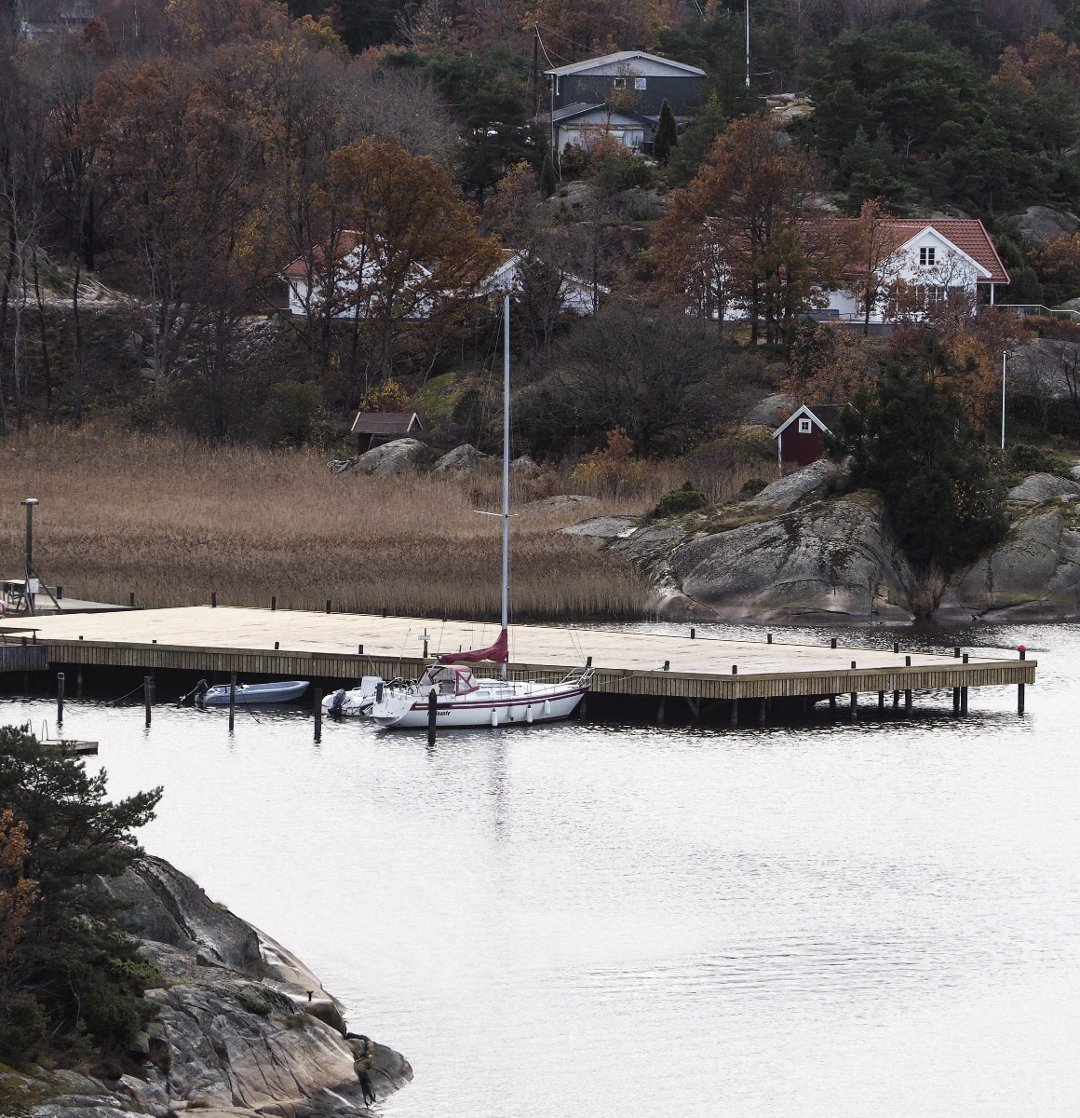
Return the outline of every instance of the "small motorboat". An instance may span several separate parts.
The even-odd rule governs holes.
[[[323,713],[328,716],[342,717],[365,716],[369,714],[379,687],[384,681],[378,676],[364,676],[356,687],[349,689],[341,688],[326,696],[322,702]]]
[[[235,705],[253,705],[283,703],[300,698],[308,689],[310,681],[282,681],[276,682],[245,684],[237,684],[235,688]],[[197,706],[229,706],[233,688],[231,684],[208,685],[207,680],[201,680],[190,694],[182,698],[181,703],[190,697]]]

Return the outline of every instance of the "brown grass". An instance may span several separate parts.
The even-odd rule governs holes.
[[[336,611],[495,618],[499,611],[500,519],[473,511],[499,509],[499,471],[462,482],[429,476],[377,479],[328,471],[325,455],[307,451],[274,452],[244,447],[211,447],[177,436],[144,437],[89,428],[74,432],[55,428],[38,430],[0,445],[0,576],[20,577],[23,569],[25,513],[19,502],[29,495],[41,500],[34,514],[34,562],[41,576],[69,597],[125,603],[131,591],[144,607],[206,603],[215,590],[219,604],[267,606],[275,594],[280,608],[323,609],[328,598]],[[512,615],[520,619],[580,619],[642,616],[648,609],[647,585],[631,566],[572,538],[554,535],[556,529],[600,512],[640,514],[654,504],[669,479],[663,470],[648,491],[597,500],[596,506],[545,513],[524,511],[512,520]],[[533,486],[516,486],[515,506],[541,494]],[[558,490],[559,477],[550,475],[538,484]]]

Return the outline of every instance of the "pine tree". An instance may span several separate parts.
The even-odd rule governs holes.
[[[676,119],[666,98],[662,103],[653,145],[653,152],[656,159],[663,165],[667,165],[670,152],[678,143],[678,137]]]
[[[61,1048],[83,1035],[102,1052],[124,1053],[148,1008],[142,1001],[143,982],[153,971],[137,959],[135,941],[124,935],[117,919],[121,904],[104,889],[92,887],[96,875],[108,877],[121,873],[141,851],[130,833],[150,820],[161,793],[160,788],[114,803],[106,801],[106,773],[88,776],[81,760],[45,749],[30,735],[11,727],[0,727],[0,801],[11,810],[6,830],[19,838],[18,876],[36,883],[37,899],[0,963],[0,1062],[28,1062],[47,1029],[51,1044]]]
[[[540,179],[540,188],[544,198],[550,197],[554,192],[556,188],[556,179],[554,166],[550,149],[545,152],[541,168]]]

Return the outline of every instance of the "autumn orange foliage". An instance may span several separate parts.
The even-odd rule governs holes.
[[[26,921],[38,896],[37,883],[23,876],[30,851],[25,821],[16,819],[12,810],[7,808],[0,812],[0,965],[6,961],[23,937]]]

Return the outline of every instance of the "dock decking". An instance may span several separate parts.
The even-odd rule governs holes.
[[[689,625],[677,633],[628,632],[609,629],[516,625],[511,632],[509,675],[516,679],[558,676],[590,659],[595,671],[591,693],[691,700],[792,699],[876,692],[1032,684],[1038,662],[1013,656],[968,658],[908,651],[723,640],[693,635]],[[204,606],[111,613],[35,617],[36,640],[47,648],[49,664],[143,669],[348,680],[374,674],[387,678],[419,675],[427,656],[491,644],[499,630],[495,624],[367,615]]]

